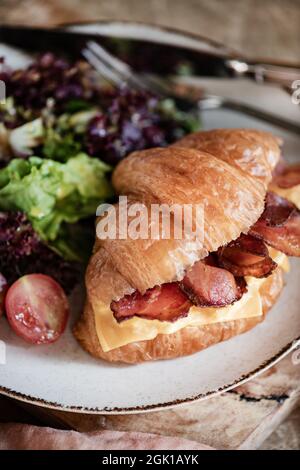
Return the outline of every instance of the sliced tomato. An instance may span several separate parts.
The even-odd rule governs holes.
[[[0,273],[0,318],[3,314],[5,309],[4,308],[5,298],[8,287],[8,285],[5,277]]]
[[[67,298],[61,286],[52,278],[46,275],[40,274],[30,274],[22,277],[15,282],[8,290],[5,301],[6,314],[9,322],[14,331],[25,340],[34,344],[44,344],[51,343],[57,340],[63,332],[65,328],[69,314],[69,306]]]

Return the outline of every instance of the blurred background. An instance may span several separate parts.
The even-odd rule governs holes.
[[[265,58],[292,61],[300,61],[300,0],[174,0],[41,0],[0,0],[0,18],[2,23],[12,24],[45,25],[54,25],[66,22],[78,22],[92,20],[114,19],[146,22],[176,28],[205,36],[219,41],[246,54]]]

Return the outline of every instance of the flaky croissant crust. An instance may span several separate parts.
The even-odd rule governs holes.
[[[137,289],[142,292],[156,285],[182,279],[185,270],[208,253],[213,251],[239,237],[242,232],[246,233],[263,212],[265,195],[272,176],[272,172],[280,156],[279,141],[270,134],[251,130],[219,130],[209,132],[197,133],[179,141],[176,146],[135,152],[121,162],[117,167],[113,175],[113,184],[118,194],[126,194],[132,203],[139,201],[150,207],[150,203],[181,204],[204,204],[204,239],[200,238],[192,244],[184,240],[96,240],[94,251],[86,274],[87,302],[83,319],[75,329],[75,335],[92,354],[112,360],[113,354],[107,353],[103,354],[96,333],[93,319],[97,312],[97,305],[104,304],[109,308],[111,301],[116,300]],[[183,145],[192,146],[191,141],[204,145],[205,149],[184,148]],[[121,354],[117,360],[123,360]]]

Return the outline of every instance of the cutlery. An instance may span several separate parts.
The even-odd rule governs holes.
[[[163,98],[172,98],[179,109],[186,111],[195,111],[196,106],[201,110],[209,110],[221,108],[225,108],[237,111],[264,121],[281,128],[300,135],[300,125],[249,105],[220,96],[203,94],[197,101],[188,98],[180,96],[175,92],[171,82],[163,79],[143,74],[138,74],[126,63],[115,57],[95,41],[88,41],[81,53],[84,57],[97,72],[107,81],[117,87],[125,83],[132,88],[156,94]]]
[[[195,110],[196,106],[201,110],[224,108],[236,110],[292,132],[300,134],[300,125],[241,102],[216,95],[203,95],[195,105],[195,101],[177,94],[170,78],[164,78],[169,74],[176,72],[175,62],[188,61],[195,70],[195,74],[199,76],[222,77],[237,77],[246,76],[260,82],[265,81],[270,81],[290,90],[292,81],[300,78],[300,66],[286,66],[273,64],[253,63],[238,57],[236,53],[214,42],[200,39],[199,44],[209,44],[209,47],[198,50],[164,44],[159,44],[143,40],[118,38],[105,36],[94,32],[72,30],[65,27],[51,28],[36,28],[21,26],[13,26],[1,25],[0,30],[0,41],[21,48],[40,52],[52,50],[61,52],[62,50],[73,58],[77,58],[82,54],[105,79],[117,86],[124,82],[136,89],[141,89],[153,92],[163,97],[172,97],[180,109],[187,110]],[[155,72],[155,76],[148,74],[147,63],[141,64],[141,57],[152,57],[159,53],[171,60],[157,61],[150,61],[150,72]],[[143,54],[137,54],[138,50],[143,50]]]

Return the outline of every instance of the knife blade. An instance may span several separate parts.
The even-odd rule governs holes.
[[[244,58],[234,51],[208,39],[193,37],[193,47],[186,45],[177,45],[184,34],[171,30],[173,37],[177,37],[176,45],[169,44],[162,42],[156,37],[154,41],[136,38],[116,37],[112,35],[102,34],[100,29],[95,28],[91,31],[81,26],[71,25],[52,28],[47,28],[20,26],[0,25],[0,41],[10,45],[30,51],[39,52],[51,51],[61,53],[62,51],[73,59],[79,58],[82,49],[88,40],[95,40],[117,57],[131,65],[138,72],[150,72],[159,75],[196,75],[202,77],[236,77],[247,76],[260,83],[265,81],[275,83],[290,92],[295,81],[300,79],[300,64],[274,64],[263,61],[253,61]]]

